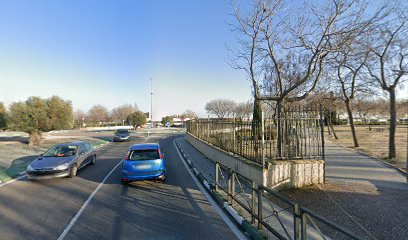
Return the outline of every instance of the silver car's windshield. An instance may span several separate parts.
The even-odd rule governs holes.
[[[76,154],[77,150],[77,146],[75,145],[57,145],[51,148],[43,154],[43,157],[62,157],[73,156]]]

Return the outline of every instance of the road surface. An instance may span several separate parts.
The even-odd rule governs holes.
[[[236,229],[231,230],[199,189],[187,171],[173,146],[174,135],[152,135],[148,137],[140,135],[132,137],[132,141],[125,143],[111,143],[97,150],[97,164],[93,166],[87,166],[78,172],[78,176],[72,179],[67,178],[38,181],[30,181],[24,178],[0,187],[0,239],[133,239],[237,239]],[[159,141],[167,161],[168,175],[165,183],[154,181],[141,181],[122,186],[120,179],[120,162],[130,145],[137,143]]]

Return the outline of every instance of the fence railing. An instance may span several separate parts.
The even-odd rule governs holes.
[[[210,120],[203,119],[187,121],[187,132],[205,141],[222,149],[242,156],[255,162],[262,163],[263,155],[265,160],[283,160],[306,159],[324,159],[324,141],[322,133],[323,125],[321,110],[306,108],[299,108],[295,109],[289,109],[282,113],[280,118],[272,117],[265,118],[263,121],[241,121],[236,119],[228,120]]]
[[[276,238],[281,239],[292,239],[296,240],[317,239],[361,239],[355,234],[345,229],[317,214],[303,207],[280,194],[261,185],[258,185],[231,169],[225,166],[220,163],[216,162],[215,186],[215,191],[231,205],[239,214],[242,217],[262,231],[267,237],[272,235]]]

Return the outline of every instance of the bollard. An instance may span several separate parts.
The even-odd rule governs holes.
[[[295,219],[294,220],[294,239],[296,240],[300,239],[301,223],[301,221],[300,217],[301,217],[299,204],[294,204]]]
[[[256,191],[257,186],[255,182],[252,182],[252,207],[251,211],[252,209],[251,216],[251,224],[254,224],[255,223],[256,207],[256,196],[257,192],[256,194],[257,189]]]
[[[235,202],[234,198],[235,194],[235,188],[236,178],[236,174],[237,173],[233,172],[231,174],[231,206],[233,207],[235,206]]]
[[[215,190],[217,193],[219,189],[218,185],[219,179],[219,164],[220,163],[216,162],[215,171],[216,171],[215,176]]]

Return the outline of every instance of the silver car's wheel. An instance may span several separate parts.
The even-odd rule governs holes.
[[[69,177],[72,178],[76,176],[78,169],[77,164],[74,164],[71,169],[70,172]]]
[[[97,164],[96,163],[96,155],[93,155],[91,163],[93,165]]]

